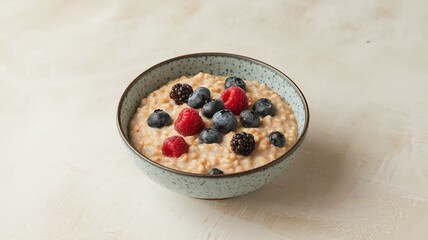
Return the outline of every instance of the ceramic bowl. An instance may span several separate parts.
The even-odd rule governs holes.
[[[272,180],[288,166],[296,154],[303,141],[308,128],[309,116],[308,106],[303,94],[294,82],[283,73],[270,65],[248,57],[223,53],[198,53],[173,58],[160,63],[146,70],[130,83],[121,97],[117,112],[117,125],[121,136],[130,153],[134,158],[137,164],[149,178],[170,190],[192,197],[206,199],[221,199],[235,197],[256,190]],[[294,112],[298,125],[298,139],[295,145],[286,153],[270,163],[247,171],[230,174],[211,176],[184,172],[169,168],[147,158],[131,146],[128,134],[128,124],[139,106],[141,99],[168,82],[182,76],[192,76],[200,72],[216,75],[227,76],[238,76],[244,79],[255,80],[265,84],[280,95],[291,107]]]

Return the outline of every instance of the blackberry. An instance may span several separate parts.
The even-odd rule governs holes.
[[[231,141],[230,144],[232,151],[236,153],[237,154],[247,156],[251,154],[251,153],[255,148],[255,142],[254,137],[252,134],[248,134],[244,132],[240,132],[242,133],[238,133],[233,136]]]
[[[181,105],[184,103],[187,103],[189,97],[193,92],[193,90],[191,86],[187,84],[184,84],[178,83],[174,85],[173,86],[169,94],[170,98],[174,100],[176,104]]]

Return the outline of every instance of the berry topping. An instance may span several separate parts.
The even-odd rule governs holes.
[[[180,105],[184,103],[187,103],[189,97],[193,92],[193,90],[191,86],[187,84],[184,84],[178,83],[174,85],[173,86],[169,94],[170,98],[174,100],[176,104]]]
[[[221,170],[216,168],[214,168],[210,169],[207,173],[207,175],[221,175],[225,173]]]
[[[259,127],[260,123],[260,121],[259,117],[254,111],[250,110],[243,110],[240,114],[240,121],[243,127],[248,128],[255,128]]]
[[[182,155],[183,154],[188,152],[188,145],[182,136],[172,136],[172,137],[166,138],[163,143],[161,151],[162,150],[162,155],[169,157],[178,157]]]
[[[254,105],[253,108],[254,111],[260,116],[264,117],[268,115],[274,116],[276,111],[276,110],[271,101],[272,100],[270,100],[266,98],[262,98],[258,100],[257,100]]]
[[[284,136],[281,132],[277,131],[270,133],[268,137],[271,144],[277,147],[283,147],[285,144],[286,140]]]
[[[189,106],[196,109],[201,108],[203,107],[205,103],[209,101],[210,99],[211,98],[209,89],[204,87],[198,87],[189,97],[187,103]]]
[[[212,127],[220,132],[225,134],[235,129],[237,125],[237,121],[235,117],[231,111],[227,110],[220,110],[213,115],[212,120]]]
[[[162,110],[161,109],[157,109],[152,113],[150,114],[147,120],[148,127],[149,126],[153,128],[162,128],[162,127],[171,125],[172,121],[170,115]]]
[[[200,133],[199,138],[200,143],[212,144],[213,143],[220,143],[221,141],[221,136],[220,132],[215,129],[211,128],[206,128]]]
[[[238,115],[240,114],[240,112],[248,107],[248,99],[245,93],[245,91],[240,88],[236,86],[231,86],[231,87],[225,90],[222,94],[220,98],[224,102],[224,106],[225,108],[230,110],[233,114]]]
[[[205,117],[210,118],[212,118],[215,113],[223,109],[224,109],[224,105],[222,101],[219,99],[213,99],[213,100],[205,104],[202,109],[202,113]]]
[[[230,77],[228,78],[227,78],[224,85],[225,89],[227,89],[231,87],[232,86],[237,86],[246,91],[246,85],[244,81],[240,78],[234,77]]]
[[[255,142],[254,137],[252,134],[248,134],[244,132],[240,132],[242,133],[236,133],[232,138],[231,143],[230,141],[230,146],[233,152],[237,154],[247,156],[251,154],[251,153],[255,148]]]
[[[200,132],[204,129],[204,124],[202,119],[199,115],[198,111],[195,110],[191,108],[185,108],[180,111],[180,112],[175,122],[174,127],[177,132],[184,136],[188,136],[196,134]]]

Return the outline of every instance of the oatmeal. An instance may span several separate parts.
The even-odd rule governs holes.
[[[200,73],[192,77],[182,77],[172,81],[142,99],[140,106],[130,122],[129,135],[132,146],[145,156],[167,167],[191,173],[216,174],[241,172],[264,165],[274,160],[283,154],[294,145],[297,140],[297,123],[292,110],[278,94],[270,90],[265,84],[254,81],[233,82],[232,87],[225,90],[225,86],[230,85],[230,80],[225,83],[226,77],[216,76]],[[228,100],[225,104],[218,99],[228,97],[237,103],[230,105]],[[186,117],[189,125],[188,129],[182,129],[180,125]],[[165,144],[178,144],[176,148],[165,149]],[[189,97],[188,103],[184,103],[193,89],[195,93]],[[216,111],[225,107],[230,110]],[[189,93],[185,97],[176,95]],[[194,97],[197,92],[199,98]],[[174,87],[175,93],[171,92]]]

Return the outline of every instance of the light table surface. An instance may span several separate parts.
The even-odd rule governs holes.
[[[2,1],[0,11],[0,239],[223,239],[427,239],[428,233],[428,46],[428,4],[421,0],[340,1],[336,0],[268,1],[63,1]],[[130,81],[147,68],[163,60],[183,54],[206,51],[231,52],[262,60],[282,70],[298,84],[307,97],[311,113],[310,129],[300,152],[288,169],[264,188],[239,198],[220,201],[207,201],[192,199],[169,191],[152,182],[137,168],[120,139],[115,124],[116,107],[121,94]]]

